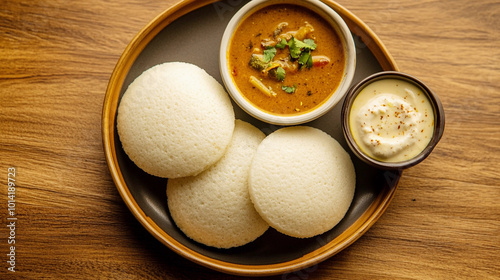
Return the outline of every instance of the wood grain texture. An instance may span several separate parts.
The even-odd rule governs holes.
[[[151,20],[177,1],[62,1],[3,0],[0,9],[0,259],[0,279],[234,279],[238,278],[203,268],[180,257],[150,236],[132,216],[118,194],[107,169],[101,142],[101,110],[107,84],[117,60],[134,35]],[[500,273],[500,90],[500,2],[488,0],[479,1],[339,0],[338,2],[359,17],[376,32],[394,57],[402,71],[419,77],[438,93],[446,111],[446,130],[442,140],[429,158],[404,173],[394,200],[380,220],[359,240],[339,254],[316,266],[292,274],[270,277],[277,279],[500,279]],[[16,167],[16,273],[8,272],[7,256],[9,252],[7,220],[7,169]]]

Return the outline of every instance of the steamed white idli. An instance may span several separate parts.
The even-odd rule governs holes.
[[[235,118],[233,108],[229,97],[222,86],[212,77],[202,69],[192,64],[179,62],[169,62],[152,67],[144,72],[132,82],[122,97],[118,110],[117,121],[117,129],[124,150],[131,160],[140,168],[150,174],[161,177],[173,178],[196,175],[215,163],[223,156],[232,136]]]
[[[168,180],[166,193],[170,213],[177,226],[190,238],[206,245],[221,248],[228,248],[240,246],[249,243],[263,234],[270,227],[259,215],[253,206],[248,193],[248,173],[252,159],[258,146],[265,136],[261,131],[250,124],[237,119],[233,136],[226,153],[221,160],[207,170],[196,176]]]
[[[334,227],[345,215],[352,201],[355,189],[355,170],[350,157],[337,141],[327,134],[315,128],[304,126],[281,128],[266,137],[259,146],[252,163],[249,178],[249,190],[251,199],[256,209],[262,217],[272,227],[284,234],[295,237],[302,238],[312,237],[323,233]]]

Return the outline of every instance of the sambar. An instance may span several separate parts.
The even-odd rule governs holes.
[[[303,114],[319,106],[337,89],[344,75],[345,61],[345,53],[343,45],[338,34],[330,24],[316,13],[302,6],[291,4],[274,4],[263,8],[250,15],[239,24],[231,40],[228,57],[229,68],[232,78],[238,89],[247,100],[266,112],[278,115],[286,115]]]

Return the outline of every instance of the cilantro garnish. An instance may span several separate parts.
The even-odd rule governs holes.
[[[293,36],[288,43],[290,54],[292,58],[296,59],[300,56],[301,50],[300,41],[295,39]]]
[[[296,38],[292,37],[288,43],[289,48],[291,57],[295,59],[299,58],[303,52],[309,52],[315,49],[316,49],[316,45],[312,39],[304,39],[304,41],[297,40]]]
[[[263,55],[264,56],[263,59],[265,63],[269,62],[273,59],[276,54],[277,51],[275,47],[269,47],[264,50]]]
[[[312,55],[310,55],[307,61],[306,66],[308,68],[312,68],[313,64],[313,59]]]
[[[283,69],[280,65],[276,70],[276,79],[279,81],[283,81],[285,78],[285,72],[284,67]]]
[[[309,46],[310,50],[315,50],[317,45],[315,43],[313,39],[304,39],[303,41],[305,44]]]
[[[311,52],[309,51],[305,52],[302,52],[298,60],[298,62],[301,67],[305,65],[306,65],[310,57],[312,62],[312,59]]]
[[[298,60],[299,66],[302,67],[306,66],[307,68],[311,68],[313,65],[313,61],[311,53],[311,51],[307,51],[309,52],[302,52]]]
[[[297,61],[300,68],[306,67],[309,68],[313,67],[312,52],[317,46],[313,39],[298,40],[292,36],[290,40],[287,40],[283,38],[273,46],[266,47],[262,55],[258,55],[252,54],[249,64],[252,67],[263,72],[268,72],[268,76],[273,77],[280,82],[284,81],[286,74],[285,69],[281,66],[277,66],[278,62],[272,62],[277,53],[277,49],[284,50],[287,46],[290,53],[291,61]],[[293,94],[296,91],[297,85],[290,86],[282,85],[281,89],[289,94]]]
[[[316,45],[313,39],[305,39],[302,41],[296,39],[293,37],[289,42],[289,46],[291,58],[298,59],[299,66],[301,67],[305,66],[310,69],[313,65],[311,51],[316,49]]]
[[[276,48],[283,49],[287,46],[288,42],[287,43],[286,39],[282,38],[281,41],[276,44]]]
[[[296,85],[292,86],[293,87],[282,85],[281,89],[287,93],[291,94],[295,92],[296,88]]]

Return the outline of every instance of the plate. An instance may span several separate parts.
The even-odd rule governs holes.
[[[144,71],[157,64],[172,61],[181,61],[195,64],[204,69],[222,84],[218,66],[218,57],[220,42],[225,28],[232,15],[248,1],[229,0],[218,2],[212,0],[198,1],[190,0],[181,2],[166,10],[154,19],[137,34],[127,47],[117,63],[109,82],[103,106],[102,121],[102,130],[104,150],[110,172],[119,193],[130,210],[141,224],[159,241],[180,255],[194,262],[212,269],[235,275],[265,276],[291,272],[312,266],[336,254],[351,244],[365,233],[384,212],[393,197],[402,172],[398,170],[386,171],[373,168],[362,162],[350,152],[342,133],[340,118],[342,100],[334,109],[315,121],[305,124],[322,129],[336,139],[350,154],[356,169],[357,179],[356,192],[351,206],[345,217],[337,226],[323,234],[312,238],[300,239],[285,236],[271,229],[252,243],[233,249],[218,249],[202,245],[189,239],[176,227],[169,214],[166,196],[166,180],[146,174],[132,163],[122,149],[116,129],[116,112],[121,97],[131,82]],[[357,55],[357,65],[353,84],[374,73],[385,70],[398,70],[395,62],[377,36],[357,17],[333,1],[323,1],[344,18],[354,36]],[[267,134],[279,128],[253,119],[233,103],[236,117],[251,123]]]

